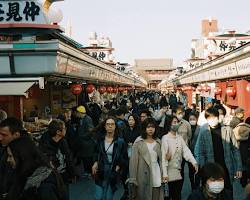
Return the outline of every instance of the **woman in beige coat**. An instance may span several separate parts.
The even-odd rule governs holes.
[[[161,190],[162,176],[161,167],[161,143],[159,139],[158,140],[156,134],[156,130],[157,124],[153,118],[148,118],[143,122],[141,136],[137,138],[132,148],[132,154],[130,160],[130,168],[129,166],[130,174],[130,183],[134,184],[135,192],[134,199],[139,200],[163,200],[163,194]]]

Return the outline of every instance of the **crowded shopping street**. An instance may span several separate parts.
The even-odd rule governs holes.
[[[249,10],[250,2],[239,0],[234,6],[225,0],[198,1],[194,0],[180,2],[159,0],[155,1],[131,0],[123,1],[111,0],[106,2],[73,0],[0,0],[0,200],[250,200],[250,37]],[[240,9],[235,8],[238,4],[242,5]]]

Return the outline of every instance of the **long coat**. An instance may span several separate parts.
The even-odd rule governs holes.
[[[132,154],[130,160],[130,164],[129,168],[130,172],[130,183],[132,183],[136,185],[137,189],[136,200],[154,200],[154,197],[152,197],[153,183],[152,171],[151,164],[151,159],[150,154],[148,150],[148,148],[144,141],[140,136],[135,142],[132,148]],[[161,143],[159,139],[156,140],[157,143],[154,148],[158,156],[160,167],[161,165]],[[163,193],[161,190],[161,195],[159,200],[163,200]]]

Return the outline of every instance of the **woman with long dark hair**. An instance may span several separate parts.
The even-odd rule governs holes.
[[[7,161],[12,168],[15,169],[16,174],[16,178],[15,182],[12,186],[7,196],[8,200],[64,200],[66,190],[64,184],[60,175],[53,171],[53,170],[46,162],[36,146],[32,140],[28,136],[24,136],[17,139],[13,141],[8,145],[7,149],[8,157]]]
[[[97,128],[96,132],[98,133],[97,138],[94,162],[92,169],[93,176],[95,177],[95,200],[112,200],[114,193],[116,190],[116,186],[118,182],[119,175],[126,169],[128,165],[128,161],[126,145],[123,139],[119,138],[119,130],[116,124],[116,119],[110,116]]]
[[[128,147],[128,154],[129,158],[131,156],[132,146],[137,137],[141,136],[140,135],[140,123],[139,118],[138,116],[134,114],[130,114],[128,117],[128,125],[125,129],[123,137]]]
[[[163,198],[161,190],[161,184],[162,178],[160,166],[161,166],[161,143],[157,136],[156,132],[157,126],[156,121],[152,118],[147,118],[142,124],[141,137],[138,137],[134,143],[132,149],[132,154],[130,160],[130,164],[129,168],[130,172],[130,183],[135,185],[136,191],[134,195],[136,200],[162,200]]]

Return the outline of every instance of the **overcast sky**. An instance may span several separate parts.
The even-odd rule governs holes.
[[[219,24],[219,28],[224,29],[232,28],[244,32],[250,29],[250,11],[249,13],[250,4],[250,0],[239,0],[235,1],[231,0],[122,0],[66,0],[62,2],[55,3],[54,6],[60,8],[63,12],[64,18],[61,24],[65,27],[68,20],[72,20],[73,32],[73,38],[84,45],[87,44],[88,37],[90,32],[95,31],[100,36],[107,36],[111,38],[115,52],[116,61],[133,63],[135,58],[173,58],[175,63],[179,63],[190,56],[191,39],[199,37],[201,32],[201,20],[207,18],[212,17],[218,19]]]

